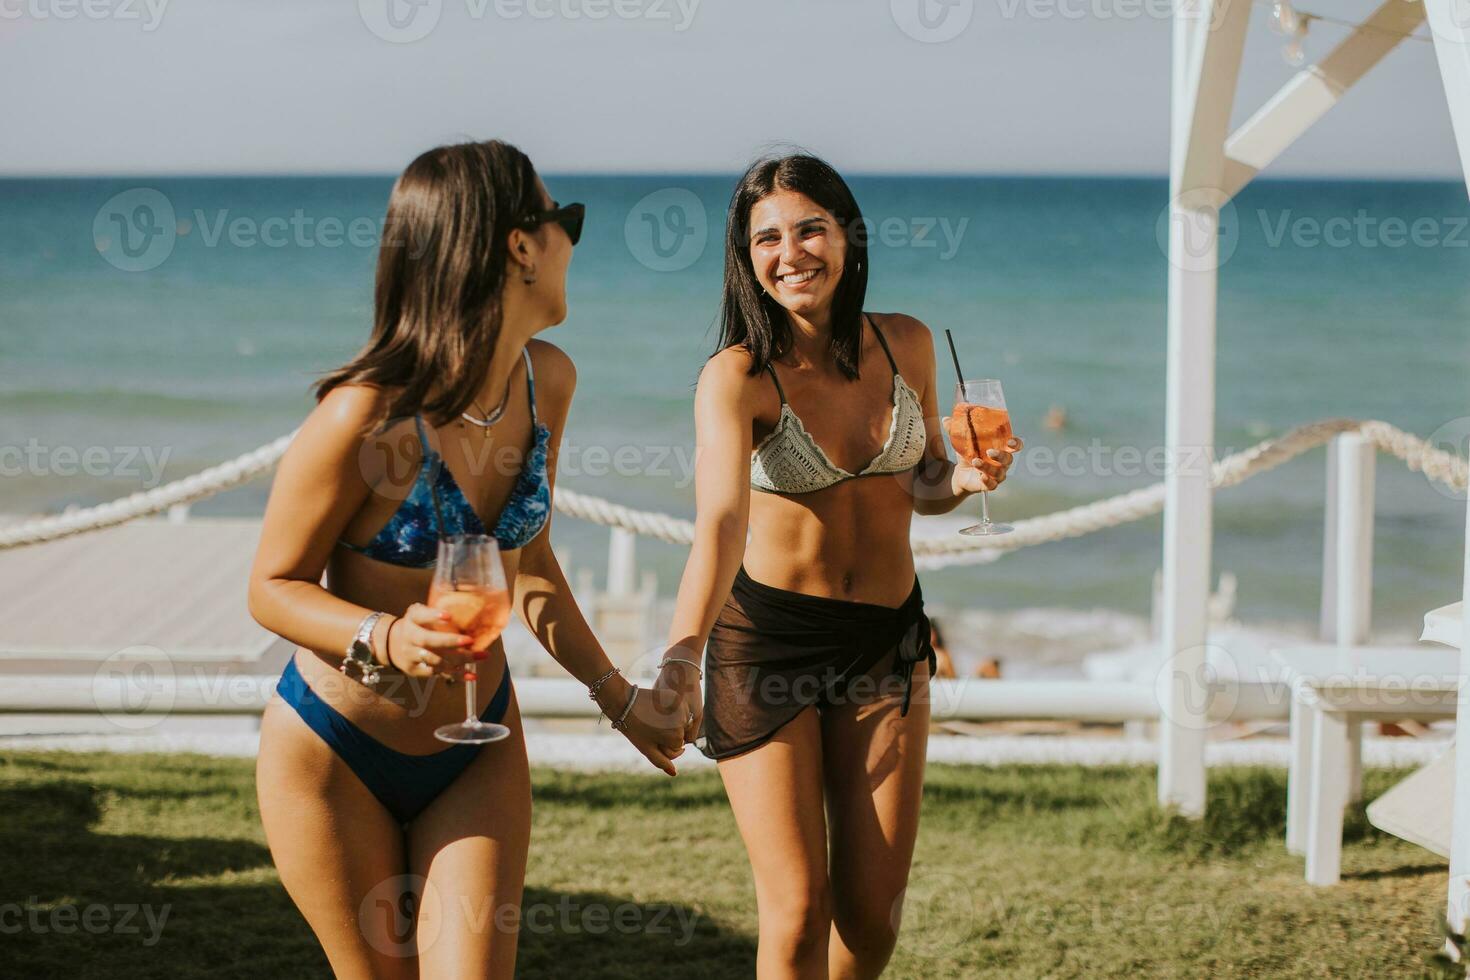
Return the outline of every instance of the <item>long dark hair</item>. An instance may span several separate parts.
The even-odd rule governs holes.
[[[830,352],[845,378],[858,378],[862,329],[861,320],[868,278],[867,225],[852,192],[836,170],[816,156],[799,154],[759,159],[742,176],[731,199],[727,219],[725,267],[719,350],[739,345],[751,352],[753,376],[791,349],[792,329],[786,310],[762,289],[753,269],[749,251],[750,213],[756,202],[781,189],[803,194],[833,214],[848,243],[843,273],[832,301]]]
[[[323,377],[314,390],[318,401],[343,384],[368,384],[392,391],[378,422],[423,412],[434,425],[443,424],[466,409],[484,382],[502,323],[502,293],[506,277],[509,234],[521,217],[542,207],[535,169],[527,156],[512,145],[497,140],[437,147],[417,157],[396,181],[389,200],[377,262],[373,330],[367,345],[348,363]]]

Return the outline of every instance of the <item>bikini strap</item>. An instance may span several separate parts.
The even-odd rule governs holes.
[[[423,462],[430,466],[430,474],[429,485],[436,530],[439,539],[444,536],[444,525],[440,503],[438,497],[438,484],[443,459],[429,444],[423,420],[421,414],[415,414],[414,419],[420,443]]]
[[[889,361],[895,375],[899,375],[899,369],[883,334],[879,329],[869,314],[864,313],[863,315],[874,332],[882,347]]]
[[[772,363],[767,363],[766,367],[774,383],[783,406],[787,404],[786,396],[777,376]]]
[[[429,444],[424,423],[421,414],[415,414],[414,419],[415,424],[420,444],[421,452],[426,458],[434,452]]]
[[[532,361],[527,348],[523,348],[523,358],[525,362],[528,378],[528,395],[531,420],[533,427],[538,424],[534,386],[534,375]]]

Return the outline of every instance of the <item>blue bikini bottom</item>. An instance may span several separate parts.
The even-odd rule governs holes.
[[[276,689],[282,698],[301,718],[349,767],[398,822],[407,823],[419,814],[472,763],[481,749],[480,745],[459,744],[424,756],[400,753],[368,735],[316,694],[301,676],[294,659],[289,660]],[[505,715],[510,702],[511,682],[508,666],[500,684],[480,718],[486,722],[500,722]]]

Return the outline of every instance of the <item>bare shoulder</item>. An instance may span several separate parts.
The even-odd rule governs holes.
[[[930,328],[917,318],[901,313],[870,314],[882,331],[902,374],[922,391],[935,370],[934,340]]]
[[[934,344],[932,332],[924,322],[912,316],[901,313],[884,313],[882,314],[870,314],[883,332],[885,338],[894,349],[896,356],[901,351],[920,357],[928,356],[933,349]]]
[[[344,384],[333,389],[321,400],[302,426],[300,437],[320,447],[324,441],[359,442],[381,419],[382,407],[387,396],[383,389],[366,384]]]
[[[544,391],[553,397],[569,398],[576,385],[576,369],[571,357],[563,350],[550,342],[533,338],[526,343],[534,368],[538,394]]]
[[[340,385],[328,392],[307,417],[294,437],[281,465],[295,472],[305,466],[312,473],[324,466],[334,469],[357,457],[365,440],[381,425],[384,402],[388,396],[385,390],[372,385]]]
[[[751,375],[754,359],[749,351],[741,347],[728,347],[709,359],[701,371],[698,386],[698,397],[702,400],[711,400],[717,403],[743,406],[750,409],[754,404],[759,390],[758,385],[759,378]]]

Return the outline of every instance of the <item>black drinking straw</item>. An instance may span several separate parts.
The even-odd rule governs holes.
[[[961,384],[964,384],[965,377],[960,366],[954,341],[950,330],[946,328],[945,332],[955,368],[957,381]]]

